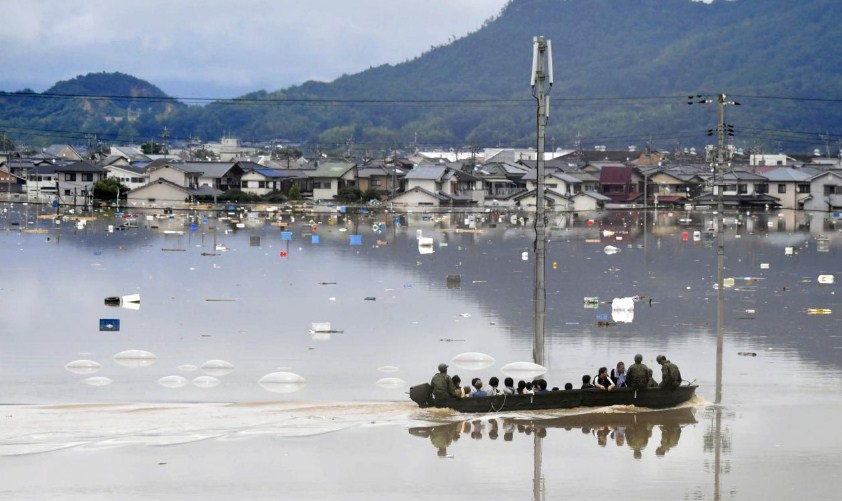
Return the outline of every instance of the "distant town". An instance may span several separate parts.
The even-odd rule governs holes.
[[[394,152],[375,158],[318,155],[309,159],[293,147],[269,148],[243,145],[235,138],[223,138],[220,142],[169,148],[155,154],[143,152],[139,146],[115,146],[90,150],[65,144],[52,145],[37,153],[0,152],[0,197],[15,200],[48,202],[76,206],[94,205],[96,184],[108,180],[119,188],[115,199],[129,208],[180,209],[199,202],[264,202],[309,201],[314,203],[387,204],[395,208],[466,207],[535,208],[538,156],[534,149],[489,148],[469,152],[420,150],[409,153]],[[630,147],[625,150],[558,150],[544,154],[545,207],[551,211],[586,211],[623,208],[713,206],[721,199],[726,209],[784,209],[827,212],[842,210],[842,156],[821,155],[749,154],[730,148],[728,168],[717,175],[711,167],[711,148],[698,152],[694,150],[672,151]]]

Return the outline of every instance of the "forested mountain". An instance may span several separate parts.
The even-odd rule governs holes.
[[[96,115],[79,115],[78,108],[96,108],[90,100],[24,99],[0,96],[0,127],[60,128],[105,133],[112,136],[156,137],[165,125],[178,137],[218,138],[225,131],[248,140],[282,138],[328,149],[353,141],[358,147],[374,150],[413,143],[443,146],[533,146],[536,108],[529,87],[533,36],[540,35],[552,40],[555,75],[547,147],[571,147],[578,134],[584,146],[604,144],[614,147],[651,141],[658,148],[671,148],[677,144],[699,146],[709,142],[704,132],[716,125],[716,106],[687,106],[687,95],[726,93],[744,106],[727,108],[727,122],[735,126],[735,143],[742,147],[813,149],[825,134],[834,141],[842,138],[842,72],[836,57],[842,47],[842,32],[837,26],[842,4],[836,0],[718,0],[710,4],[683,0],[514,0],[476,32],[401,64],[380,66],[327,83],[311,82],[273,92],[260,91],[234,100],[189,107],[164,101],[133,102],[132,106],[154,108],[134,122],[106,123]],[[73,81],[98,78],[97,92],[123,96],[132,91],[131,83],[106,84],[107,73],[60,83],[47,93],[77,94]],[[55,123],[46,114],[77,111]],[[102,108],[113,114],[110,102]]]

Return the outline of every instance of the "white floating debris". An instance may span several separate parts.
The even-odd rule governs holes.
[[[486,354],[478,352],[465,352],[454,357],[451,361],[453,365],[466,370],[481,370],[492,366],[496,361],[494,358]]]
[[[785,255],[788,256],[792,256],[794,253],[794,248],[792,247],[785,247]]]
[[[399,368],[395,366],[391,366],[387,365],[388,366],[382,366],[377,369],[380,372],[389,373],[398,372]]]
[[[258,382],[265,390],[276,393],[290,393],[298,391],[306,385],[306,379],[299,375],[291,372],[275,372],[263,376]]]
[[[72,373],[79,374],[91,374],[96,372],[100,370],[102,366],[98,362],[90,360],[77,360],[69,363],[65,365],[65,369]]]
[[[176,375],[172,375],[158,379],[157,383],[167,388],[179,388],[183,387],[187,385],[188,381],[185,377]]]
[[[620,249],[616,247],[609,245],[604,248],[604,253],[608,255],[612,255],[617,253],[620,252]]]
[[[406,382],[399,378],[391,377],[386,378],[382,378],[375,383],[382,388],[387,389],[402,389],[406,386]]]
[[[332,332],[331,323],[329,322],[313,322],[310,329],[311,333],[323,332],[328,333]]]
[[[521,379],[528,380],[540,376],[546,373],[547,369],[541,365],[530,362],[514,362],[505,365],[500,369],[502,373],[517,380]]]
[[[197,387],[205,389],[214,387],[220,385],[221,381],[215,377],[211,376],[200,376],[192,379],[192,384]]]
[[[144,350],[125,350],[114,355],[113,360],[121,366],[133,368],[140,368],[149,366],[155,363],[157,359],[156,355]]]
[[[191,364],[183,364],[179,366],[178,365],[177,369],[184,372],[192,372],[197,370],[199,368],[195,365]]]
[[[760,269],[769,269],[770,266],[769,263],[761,263],[760,265]]]
[[[725,288],[733,287],[735,284],[735,279],[731,277],[727,278],[723,278],[723,284]],[[719,284],[714,284],[717,285]]]
[[[106,386],[112,383],[112,381],[110,378],[101,376],[96,376],[85,379],[85,383],[91,386],[99,387]]]
[[[521,259],[524,261],[528,261],[528,256],[529,258],[528,252],[524,251],[521,255]]]
[[[619,323],[632,323],[634,316],[634,302],[639,298],[633,297],[624,297],[622,298],[614,298],[611,303],[612,305],[612,321]]]
[[[818,283],[823,284],[833,284],[835,280],[835,279],[834,275],[819,275],[818,278]]]
[[[209,360],[200,366],[205,373],[212,376],[224,376],[230,373],[234,370],[233,364],[224,360]]]
[[[462,313],[458,316],[465,318],[470,318],[471,316],[471,314],[469,313]]]

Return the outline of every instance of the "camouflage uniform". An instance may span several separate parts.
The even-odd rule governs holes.
[[[666,359],[662,360],[662,379],[659,386],[662,388],[669,388],[673,389],[678,387],[681,383],[682,379],[679,369],[675,364]]]
[[[453,398],[459,398],[460,395],[453,380],[446,372],[439,372],[432,377],[431,384],[433,392],[433,396],[435,400],[445,400]]]
[[[644,363],[636,362],[627,369],[626,374],[627,372],[626,380],[629,386],[636,389],[642,389],[646,388],[649,382],[649,369]]]

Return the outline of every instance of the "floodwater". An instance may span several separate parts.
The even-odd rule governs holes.
[[[509,362],[532,360],[534,236],[527,212],[346,213],[284,214],[284,229],[259,217],[242,217],[242,227],[201,212],[169,218],[138,218],[137,227],[120,230],[123,219],[100,211],[84,224],[45,217],[54,209],[31,204],[6,207],[0,218],[0,249],[3,259],[0,305],[0,497],[11,499],[508,499],[609,498],[687,499],[836,499],[842,468],[842,438],[834,432],[842,406],[842,309],[837,298],[841,224],[827,214],[779,213],[726,215],[723,353],[717,361],[717,250],[708,230],[715,215],[664,211],[643,216],[629,211],[550,216],[546,262],[546,380],[558,387],[639,353],[658,374],[655,356],[662,352],[680,366],[683,377],[699,384],[698,398],[676,410],[652,411],[624,407],[521,414],[461,415],[444,410],[420,410],[407,399],[408,386],[428,380],[442,360],[465,380],[478,376],[486,380]],[[473,369],[450,362],[464,352],[483,352],[496,360],[489,368]],[[637,296],[632,311],[614,311],[608,300]],[[722,369],[721,402],[715,405],[717,363]],[[104,298],[132,296],[122,306],[107,306]],[[432,245],[419,246],[419,234]]]

